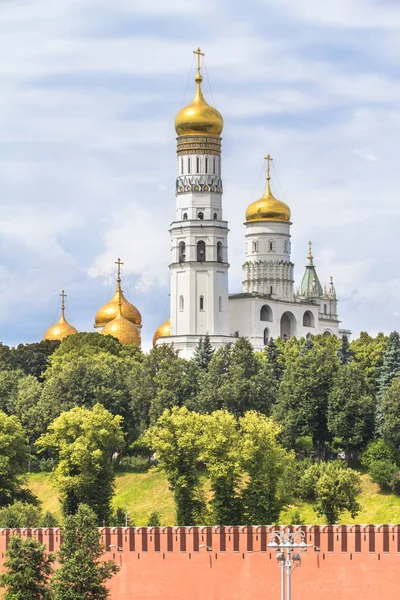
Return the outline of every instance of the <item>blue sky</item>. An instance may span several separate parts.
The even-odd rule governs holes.
[[[168,317],[169,225],[175,214],[175,113],[192,97],[193,51],[199,44],[206,53],[205,96],[220,109],[225,121],[223,139],[224,211],[229,223],[230,290],[239,292],[244,251],[244,213],[247,205],[263,192],[263,156],[269,152],[274,156],[273,185],[274,194],[289,204],[292,211],[292,244],[297,284],[301,280],[309,238],[313,241],[314,260],[322,283],[333,274],[340,301],[339,312],[344,327],[373,333],[400,328],[399,204],[400,86],[400,4],[394,0],[249,0],[245,3],[233,0],[2,0],[0,7],[0,340],[12,345],[41,339],[47,327],[58,319],[60,289],[67,290],[67,319],[80,330],[91,331],[96,310],[109,299],[114,289],[114,261],[120,256],[124,260],[123,285],[127,297],[143,312],[143,346],[148,349],[155,328]]]

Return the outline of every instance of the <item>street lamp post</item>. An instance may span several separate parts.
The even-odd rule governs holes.
[[[271,535],[268,547],[276,552],[277,560],[281,570],[281,600],[291,600],[291,574],[295,568],[301,566],[301,557],[299,552],[306,552],[309,546],[306,542],[306,536],[305,532],[301,531],[290,533],[275,531]],[[286,587],[286,596],[285,594]]]

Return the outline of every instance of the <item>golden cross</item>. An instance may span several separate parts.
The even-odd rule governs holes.
[[[125,264],[121,261],[121,260],[119,257],[118,260],[114,263],[118,265],[118,279],[120,279],[121,271],[121,265]]]
[[[269,182],[270,178],[270,174],[271,162],[273,159],[269,153],[264,159],[267,160],[268,163],[267,168],[267,179]]]
[[[62,299],[62,305],[61,307],[63,313],[65,309],[65,299],[67,296],[64,291],[63,289],[60,295],[60,296]]]
[[[312,243],[310,240],[308,244],[309,246],[309,253],[308,258],[312,258]]]
[[[200,48],[192,52],[197,55],[198,62],[197,69],[199,74],[200,74],[201,64],[201,56],[204,56],[204,53],[201,52]]]

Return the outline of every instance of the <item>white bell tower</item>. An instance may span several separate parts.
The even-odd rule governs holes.
[[[213,347],[218,347],[229,341],[228,289],[228,223],[223,220],[222,199],[223,188],[221,174],[221,135],[223,127],[223,120],[219,112],[205,101],[201,88],[201,50],[194,51],[198,59],[195,96],[192,102],[178,113],[175,122],[177,142],[176,214],[170,229],[171,238],[170,289],[170,335],[159,339],[158,343],[173,343],[174,347],[181,350],[181,357],[190,357],[202,336],[208,334]]]

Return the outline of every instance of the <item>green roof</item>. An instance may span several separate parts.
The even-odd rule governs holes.
[[[305,298],[321,297],[323,294],[323,290],[318,278],[314,265],[310,264],[311,265],[307,265],[302,279],[298,295]]]

